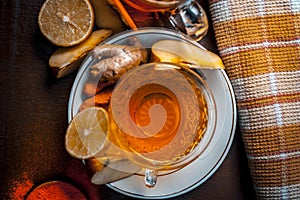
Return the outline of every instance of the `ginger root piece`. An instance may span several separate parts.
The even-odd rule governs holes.
[[[101,75],[100,81],[105,81],[113,83],[117,81],[122,75],[132,68],[142,63],[146,63],[148,58],[148,54],[146,49],[141,46],[133,46],[113,44],[106,44],[95,47],[93,50],[93,54],[94,58],[100,59],[98,62],[91,66],[90,71],[91,75],[95,77],[100,77]],[[105,59],[101,59],[103,57],[110,57]]]
[[[83,93],[88,97],[94,96],[95,94],[99,92],[97,85],[98,85],[98,84],[94,82],[90,82],[88,81],[84,84],[83,89]]]
[[[104,82],[98,82],[98,83],[90,81],[87,81],[84,86],[83,89],[83,93],[88,97],[90,97],[95,95],[103,89],[108,86],[112,85],[112,83]]]
[[[72,72],[77,69],[81,64],[84,59],[86,54],[98,44],[107,38],[112,34],[112,31],[107,29],[102,29],[92,32],[92,33],[86,40],[81,43],[77,45],[72,47],[68,47],[60,48],[54,52],[54,54],[50,57],[49,62],[52,71],[57,78],[60,78]]]
[[[113,87],[108,87],[98,93],[94,96],[87,99],[80,105],[80,111],[81,111],[87,108],[96,106],[97,107],[102,107],[106,109],[107,110],[110,100],[112,95]]]

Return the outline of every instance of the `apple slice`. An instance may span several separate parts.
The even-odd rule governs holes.
[[[225,68],[222,61],[220,57],[214,53],[207,50],[202,49],[196,46],[182,41],[174,40],[162,40],[153,44],[151,49],[152,53],[152,61],[157,62],[169,62],[181,64],[185,65],[191,68],[197,68],[204,69],[202,68],[215,69],[223,69]]]
[[[105,184],[119,180],[125,178],[134,174],[141,170],[141,167],[140,167],[127,159],[123,157],[104,157],[100,158],[89,159],[90,164],[94,170],[94,174],[91,179],[91,182],[97,185],[100,185]]]
[[[121,150],[113,144],[111,143],[109,147],[104,151],[99,153],[97,156],[86,160],[87,161],[87,165],[92,171],[94,173],[91,179],[91,182],[97,185],[100,185],[105,184],[119,180],[125,178],[134,174],[141,170],[141,167],[127,159],[123,151]]]

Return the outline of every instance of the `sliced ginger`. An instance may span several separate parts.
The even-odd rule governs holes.
[[[112,31],[107,29],[102,29],[100,30],[94,31],[86,40],[78,45],[71,47],[66,47],[60,48],[50,57],[49,64],[55,76],[58,78],[62,77],[70,73],[78,68],[82,62],[86,54],[91,50],[98,44],[107,38],[112,34]]]

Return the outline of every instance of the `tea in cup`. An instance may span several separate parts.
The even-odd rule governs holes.
[[[190,69],[180,65],[172,63],[148,63],[132,69],[122,76],[116,85],[113,91],[110,104],[108,111],[109,115],[110,131],[109,140],[116,146],[123,151],[127,158],[144,169],[146,186],[152,187],[156,184],[157,176],[162,172],[181,168],[187,165],[200,156],[209,143],[214,132],[216,115],[216,110],[213,96],[208,86],[198,73]]]

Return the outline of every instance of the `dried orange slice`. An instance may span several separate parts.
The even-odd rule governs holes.
[[[73,119],[69,125],[66,132],[65,141],[65,147],[69,154],[76,158],[80,159],[84,159],[91,158],[96,155],[102,150],[104,150],[107,145],[107,134],[109,130],[108,119],[108,115],[106,110],[100,107],[92,107],[84,110],[78,113]]]
[[[78,44],[86,39],[90,34],[93,28],[94,24],[94,14],[92,6],[88,0],[46,0],[42,6],[39,13],[38,22],[41,31],[45,36],[49,40],[54,44],[60,46],[72,46]]]

